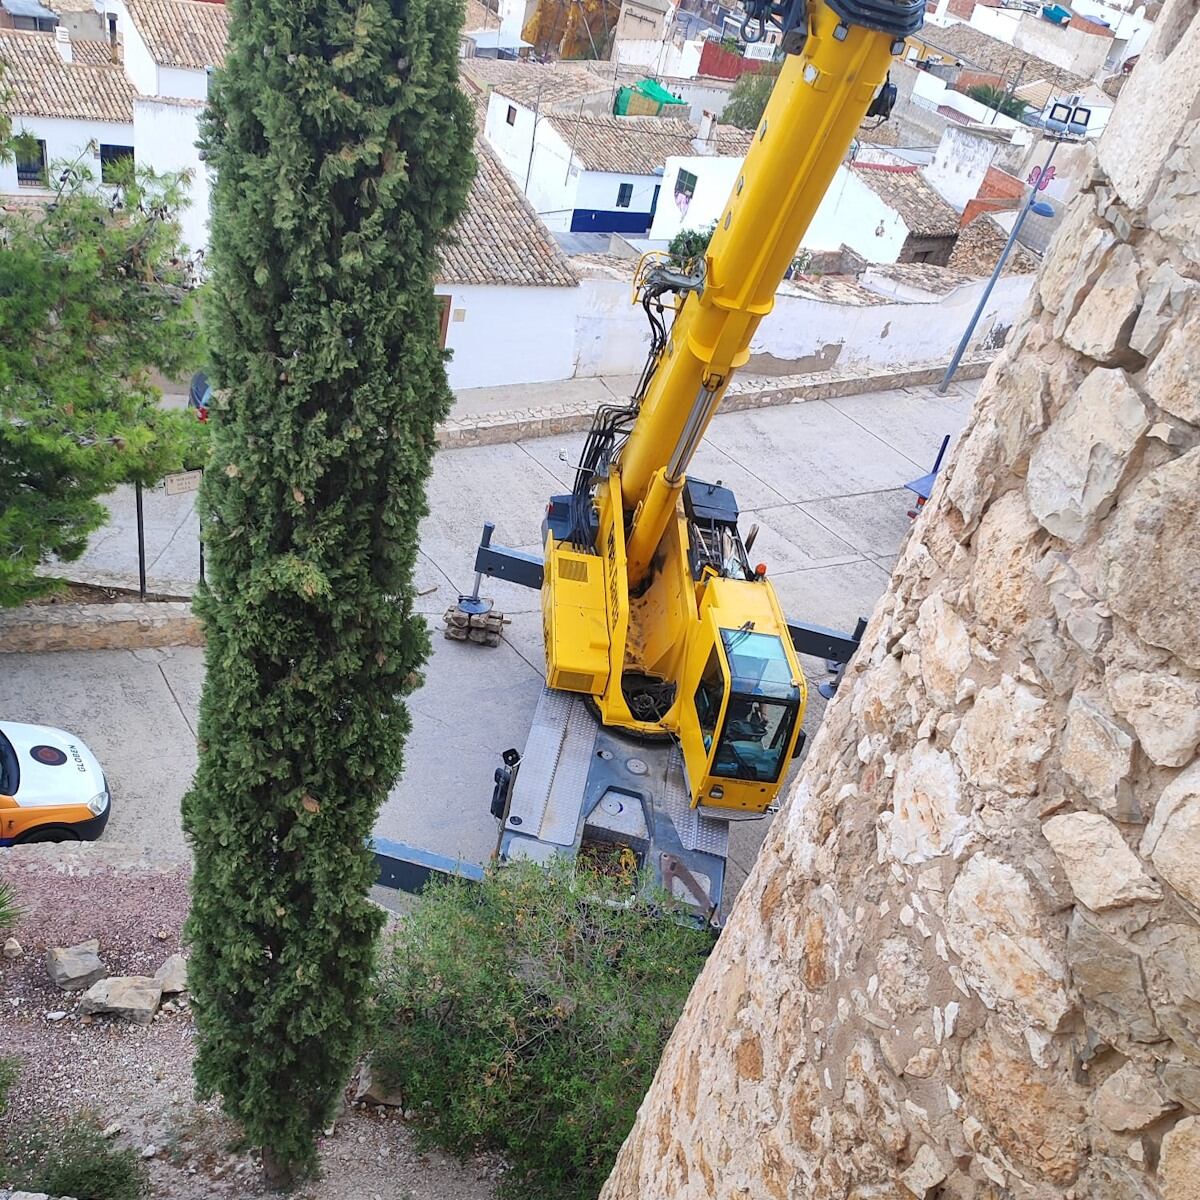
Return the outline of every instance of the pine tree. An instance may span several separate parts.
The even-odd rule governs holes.
[[[359,1043],[380,916],[366,898],[374,870],[366,845],[379,807],[399,771],[408,721],[402,697],[428,651],[427,631],[413,608],[412,575],[437,422],[450,407],[432,286],[438,243],[462,209],[473,168],[471,111],[455,80],[462,0],[239,0],[234,4],[226,64],[217,74],[204,127],[206,158],[217,174],[213,211],[213,296],[207,308],[217,383],[228,391],[213,420],[213,453],[201,498],[210,582],[195,604],[207,628],[207,675],[200,716],[200,767],[184,805],[184,822],[195,853],[189,970],[200,1032],[195,1074],[201,1095],[217,1093],[262,1153],[268,1183],[285,1187],[314,1165],[314,1132],[327,1124]]]

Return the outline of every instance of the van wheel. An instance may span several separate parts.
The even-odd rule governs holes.
[[[76,832],[69,828],[56,826],[45,826],[35,828],[16,840],[18,845],[48,843],[76,842],[80,840]]]

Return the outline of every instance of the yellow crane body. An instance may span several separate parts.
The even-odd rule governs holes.
[[[792,263],[801,240],[865,116],[886,118],[896,94],[887,77],[890,60],[921,25],[925,0],[744,0],[743,36],[771,21],[782,30],[785,62],[702,262],[681,265],[657,254],[639,264],[633,297],[645,310],[653,332],[647,365],[629,404],[600,407],[581,453],[572,493],[549,499],[540,558],[492,545],[489,524],[478,552],[476,595],[459,599],[462,613],[487,612],[478,595],[478,576],[497,575],[541,590],[547,682],[523,752],[505,751],[491,804],[501,826],[499,857],[541,860],[599,843],[631,850],[655,882],[710,919],[719,904],[730,820],[761,817],[779,797],[789,761],[802,747],[807,688],[796,649],[843,663],[854,653],[863,623],[853,637],[787,621],[765,567],[750,564],[753,535],[742,539],[736,500],[728,488],[689,476],[690,462]],[[499,618],[491,618],[486,636],[498,639]]]

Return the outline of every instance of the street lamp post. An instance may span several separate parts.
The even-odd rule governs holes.
[[[1046,162],[1041,168],[1026,200],[1022,205],[1009,236],[964,333],[937,389],[940,394],[945,393],[958,367],[997,280],[1017,239],[1026,218],[1031,211],[1041,216],[1053,216],[1054,210],[1051,205],[1036,198],[1043,182],[1048,180],[1048,172],[1058,144],[1057,139],[1052,143]]]

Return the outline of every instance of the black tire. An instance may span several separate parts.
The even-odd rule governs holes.
[[[80,840],[77,833],[68,827],[58,826],[41,826],[33,829],[17,839],[16,844],[20,845],[31,844],[73,842],[77,842]]]

